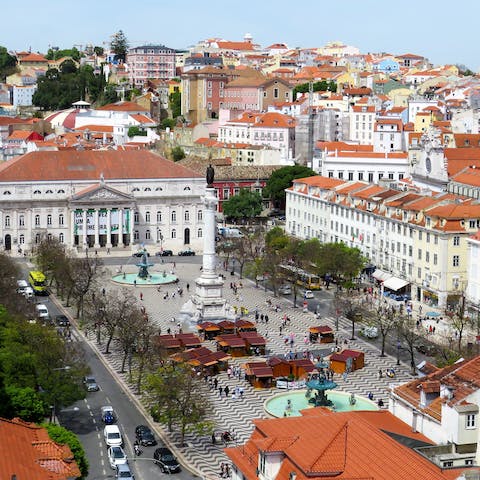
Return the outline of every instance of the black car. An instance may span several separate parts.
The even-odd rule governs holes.
[[[195,256],[195,251],[191,250],[192,249],[189,249],[181,251],[177,254],[180,256]]]
[[[132,256],[135,257],[141,257],[145,254],[148,258],[150,255],[150,253],[148,251],[144,250],[140,250],[138,251],[133,253]]]
[[[57,325],[57,326],[66,327],[70,325],[70,322],[68,318],[64,315],[58,315],[55,317],[55,321]]]
[[[156,256],[173,256],[173,252],[174,251],[166,249],[168,250],[162,250],[155,253]]]
[[[163,473],[175,473],[180,471],[180,465],[175,457],[172,452],[167,448],[163,447],[161,448],[157,448],[154,453],[154,463],[160,466]]]
[[[135,435],[137,440],[141,445],[146,446],[152,446],[157,444],[157,442],[152,432],[148,426],[142,425],[140,425],[135,428]]]

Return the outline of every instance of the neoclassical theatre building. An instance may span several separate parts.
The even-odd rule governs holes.
[[[146,150],[103,151],[81,150],[32,152],[0,164],[0,250],[15,250],[30,251],[45,236],[56,238],[69,247],[80,249],[126,247],[135,250],[144,246],[148,249],[170,249],[175,252],[188,246],[194,249],[202,249],[203,226],[202,199],[205,192],[206,182],[204,177],[184,167]]]

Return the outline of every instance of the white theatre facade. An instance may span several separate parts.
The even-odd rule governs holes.
[[[17,250],[30,251],[44,238],[55,238],[69,247],[78,249],[124,247],[135,249],[141,246],[177,250],[189,246],[193,249],[201,249],[203,244],[203,214],[202,197],[205,191],[205,179],[192,171],[145,150],[130,151],[83,151],[33,152],[0,164],[0,250]]]

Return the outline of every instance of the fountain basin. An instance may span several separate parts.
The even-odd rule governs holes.
[[[301,416],[300,410],[314,407],[305,395],[307,389],[277,394],[264,402],[264,410],[270,415],[277,418],[284,417],[288,400],[290,400],[291,408],[287,413],[288,416]],[[339,412],[368,410],[373,411],[378,410],[378,406],[373,402],[362,396],[355,395],[355,405],[350,405],[350,393],[340,391],[326,390],[327,398],[333,402],[335,411]]]
[[[132,285],[136,284],[138,286],[156,286],[164,284],[169,284],[174,283],[178,281],[178,276],[168,273],[153,273],[149,274],[147,278],[143,278],[139,277],[137,273],[120,273],[112,277],[112,281],[118,284],[123,285]]]

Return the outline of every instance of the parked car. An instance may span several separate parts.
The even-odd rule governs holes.
[[[134,476],[130,469],[128,463],[124,463],[126,464],[120,464],[116,466],[116,478],[119,478],[125,480],[134,480]]]
[[[150,255],[150,253],[148,251],[144,250],[138,250],[131,255],[134,257],[141,257],[145,254],[148,258]]]
[[[361,331],[361,334],[367,338],[372,339],[378,338],[378,328],[374,326],[364,326]]]
[[[314,295],[312,291],[310,290],[305,290],[304,295],[304,299],[313,299],[314,297]]]
[[[120,465],[127,464],[127,457],[124,451],[121,446],[112,446],[108,448],[107,454],[110,465],[112,469],[116,469]]]
[[[428,356],[435,356],[437,353],[437,349],[435,345],[426,343],[419,343],[414,345],[416,350],[420,353],[425,355]]]
[[[154,453],[154,463],[158,465],[163,473],[175,473],[180,471],[180,465],[170,449],[165,447],[161,447],[156,449]]]
[[[280,294],[285,295],[289,295],[292,293],[292,289],[290,285],[281,285],[278,290]]]
[[[104,439],[106,444],[111,447],[114,446],[119,446],[123,445],[123,439],[118,426],[116,425],[106,425],[104,428]]]
[[[22,280],[17,280],[17,293],[24,294],[26,290],[29,286],[28,282],[26,280],[20,279]]]
[[[55,317],[55,321],[57,326],[66,327],[70,325],[70,322],[68,318],[64,315],[58,315]]]
[[[112,406],[105,406],[101,407],[101,414],[102,420],[105,424],[109,425],[114,423],[116,419],[114,411]]]
[[[173,256],[173,251],[168,249],[164,250],[161,250],[155,253],[155,256]]]
[[[94,377],[92,376],[86,376],[85,375],[83,384],[84,382],[85,387],[88,392],[99,391],[99,387]]]
[[[178,253],[179,256],[195,256],[195,251],[194,251],[190,249],[185,249],[187,250],[183,250]]]
[[[157,442],[151,430],[148,426],[142,425],[140,425],[135,428],[135,435],[137,440],[141,445],[146,446],[153,446],[157,444]]]

